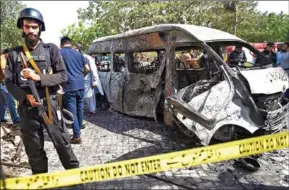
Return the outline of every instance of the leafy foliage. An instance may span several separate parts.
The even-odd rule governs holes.
[[[25,7],[21,2],[17,1],[4,1],[0,0],[1,9],[0,14],[1,36],[0,34],[1,49],[4,49],[10,47],[14,47],[19,45],[23,43],[21,34],[21,30],[18,29],[16,25],[17,19],[20,11]]]
[[[250,42],[277,41],[286,41],[287,35],[289,31],[289,16],[282,13],[278,14],[272,13],[262,13],[256,10],[257,2],[249,1],[233,1],[229,3],[214,1],[195,1],[191,0],[177,1],[122,1],[99,1],[97,2],[91,1],[86,9],[78,9],[79,23],[70,26],[62,31],[62,34],[70,36],[74,41],[81,42],[87,48],[89,44],[96,38],[103,36],[115,34],[142,27],[168,23],[191,24],[206,26],[222,30],[234,34],[234,26],[238,27],[236,35]]]

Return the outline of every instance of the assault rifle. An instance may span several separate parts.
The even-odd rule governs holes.
[[[41,104],[40,106],[37,106],[39,113],[39,114],[43,119],[47,127],[53,124],[53,121],[50,121],[47,114],[45,110],[42,102],[39,96],[39,94],[36,88],[35,83],[32,79],[28,79],[28,84],[30,89],[32,93],[37,102]],[[27,69],[28,67],[27,63],[22,52],[20,52],[20,56],[22,64],[24,69]]]

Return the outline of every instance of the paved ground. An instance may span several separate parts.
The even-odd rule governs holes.
[[[185,137],[176,130],[167,127],[148,119],[128,117],[116,112],[100,111],[95,118],[85,118],[88,124],[87,128],[82,131],[83,144],[72,146],[79,159],[82,166],[87,166],[109,162],[135,158],[167,152],[171,152],[196,147],[198,144]],[[261,165],[261,169],[256,172],[249,172],[239,167],[235,161],[228,161],[219,163],[203,165],[196,167],[163,172],[154,175],[140,176],[119,180],[86,184],[86,189],[285,189],[289,187],[289,150],[285,149],[271,153],[265,153],[259,161]],[[45,148],[48,154],[50,171],[56,171],[63,170],[57,155],[53,148],[49,138],[47,138]],[[29,175],[30,171],[22,169],[20,175]]]

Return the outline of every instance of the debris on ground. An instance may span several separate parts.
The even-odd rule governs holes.
[[[5,123],[1,123],[0,139],[1,147],[1,163],[3,167],[3,170],[5,177],[12,177],[19,176],[22,172],[23,174],[23,170],[30,170],[29,168],[28,159],[25,153],[23,143],[19,133],[18,134],[13,130],[13,126],[10,124]]]

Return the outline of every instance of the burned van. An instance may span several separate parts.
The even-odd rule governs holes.
[[[122,34],[100,38],[92,42],[88,51],[98,57],[99,76],[108,101],[113,109],[127,115],[153,118],[157,121],[169,126],[177,125],[185,135],[194,138],[198,138],[203,145],[208,145],[214,139],[225,141],[248,137],[257,133],[275,133],[286,126],[286,117],[288,117],[288,103],[282,100],[282,95],[289,85],[288,74],[281,68],[273,68],[269,60],[251,45],[238,37],[222,31],[210,28],[191,25],[164,24],[130,31]],[[226,55],[226,47],[234,47],[230,55]],[[105,63],[101,63],[102,57],[111,58]],[[107,65],[103,70],[101,65]]]

